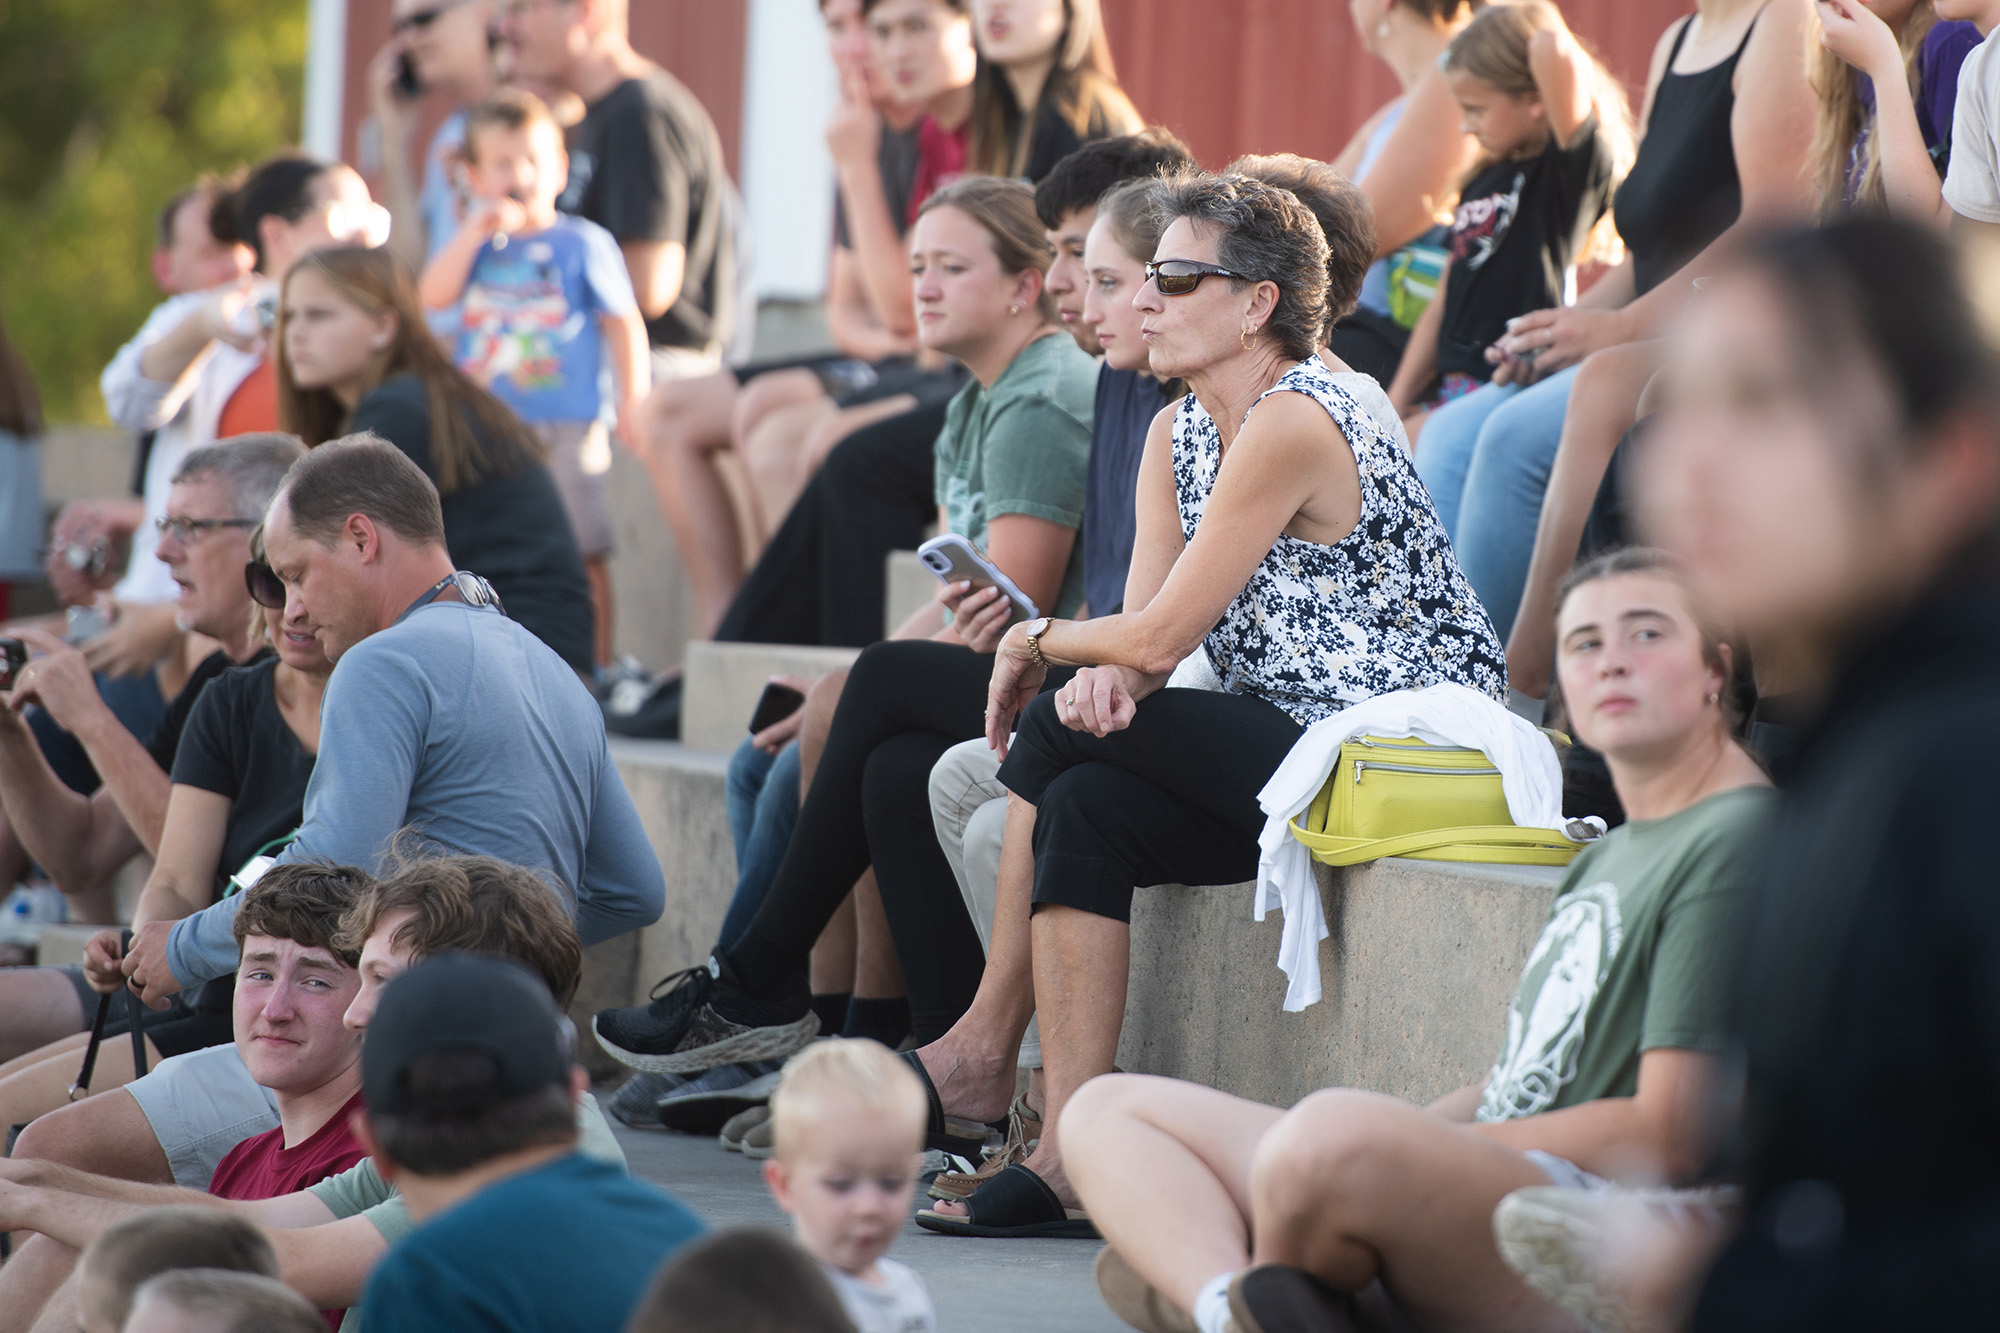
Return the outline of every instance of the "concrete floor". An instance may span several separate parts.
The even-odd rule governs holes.
[[[1091,1268],[1100,1243],[1074,1240],[971,1240],[928,1233],[911,1223],[890,1254],[923,1275],[938,1312],[940,1333],[1120,1333],[1126,1327],[1106,1309],[1096,1293]],[[756,1163],[720,1149],[712,1139],[666,1132],[636,1130],[613,1123],[634,1174],[668,1189],[712,1227],[760,1226],[783,1227],[789,1224],[769,1198]]]

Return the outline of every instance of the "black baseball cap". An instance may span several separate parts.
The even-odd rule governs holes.
[[[430,1107],[411,1095],[404,1072],[419,1058],[443,1051],[474,1050],[491,1056],[496,1063],[496,1081],[489,1094],[502,1097],[519,1096],[570,1080],[571,1054],[565,1021],[543,981],[522,964],[508,959],[449,953],[428,957],[388,983],[365,1032],[361,1063],[365,1098],[371,1111],[391,1115],[432,1110],[450,1114],[465,1111],[464,1107]]]

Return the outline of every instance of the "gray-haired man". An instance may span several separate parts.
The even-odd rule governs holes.
[[[114,920],[111,878],[135,853],[156,854],[166,811],[171,766],[183,726],[203,688],[224,670],[252,659],[262,648],[250,635],[250,602],[242,573],[249,560],[249,536],[286,473],[306,450],[290,435],[258,434],[235,437],[190,453],[175,474],[157,549],[180,587],[177,616],[180,627],[217,641],[220,648],[197,667],[152,736],[143,740],[124,728],[104,702],[82,653],[49,634],[24,628],[21,638],[39,653],[0,702],[0,807],[24,858],[32,857],[69,896],[71,918],[91,923]],[[78,969],[0,969],[0,1062],[85,1030],[95,998]],[[81,743],[104,783],[87,798],[64,784],[44,756],[21,710],[34,703]],[[26,866],[0,865],[0,879],[12,884]]]

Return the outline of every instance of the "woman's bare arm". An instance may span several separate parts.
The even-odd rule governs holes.
[[[1405,110],[1373,166],[1357,183],[1373,204],[1377,233],[1378,257],[1390,254],[1430,228],[1456,197],[1458,184],[1478,152],[1476,141],[1459,130],[1462,114],[1440,70],[1432,69],[1409,95]]]

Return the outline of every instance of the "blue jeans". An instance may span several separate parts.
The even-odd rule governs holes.
[[[1424,424],[1414,461],[1462,568],[1504,643],[1520,603],[1532,554],[1542,502],[1560,440],[1569,395],[1578,367],[1571,367],[1527,388],[1490,385],[1440,407]]]
[[[776,756],[767,755],[746,738],[731,756],[726,779],[727,809],[739,878],[721,930],[719,944],[725,951],[740,938],[766,896],[789,847],[800,814],[800,762],[797,742],[790,743]]]

